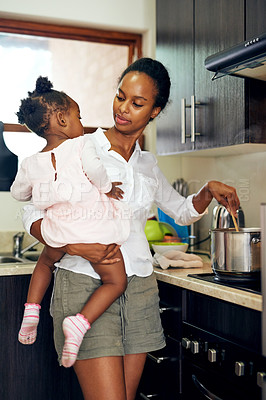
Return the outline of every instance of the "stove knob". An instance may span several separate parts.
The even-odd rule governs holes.
[[[192,341],[191,344],[191,351],[194,355],[195,354],[199,353],[199,342],[197,341]]]
[[[208,358],[209,362],[213,362],[212,363],[217,361],[217,351],[214,349],[208,349]]]
[[[266,385],[266,373],[264,372],[257,372],[257,385],[262,388],[263,388],[264,385]]]
[[[240,376],[244,376],[245,370],[245,364],[243,362],[239,361],[235,362],[235,374],[240,377]]]
[[[183,338],[182,339],[182,347],[184,347],[186,349],[190,349],[191,345],[191,341],[187,338],[185,337]]]

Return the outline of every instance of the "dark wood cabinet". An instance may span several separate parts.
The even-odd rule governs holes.
[[[265,31],[265,19],[261,15],[265,7],[264,0],[256,1],[253,9],[253,2],[249,1],[245,10],[245,0],[236,0],[232,2],[225,0],[214,1],[210,0],[157,0],[157,44],[156,57],[165,64],[169,71],[172,81],[171,102],[165,112],[157,119],[157,154],[168,154],[226,146],[245,143],[266,143],[265,114],[265,100],[266,86],[265,82],[229,76],[212,80],[213,73],[207,71],[204,65],[205,57],[234,45],[244,40],[246,31],[250,35]],[[192,139],[191,128],[194,119],[194,127],[195,139]],[[195,112],[191,110],[192,100],[195,101]],[[258,18],[258,26],[254,23]],[[184,130],[186,138],[184,143]]]
[[[193,29],[193,0],[180,0],[176,1],[168,0],[157,0],[157,37],[156,58],[166,66],[169,72],[171,80],[171,85],[170,102],[167,106],[166,110],[161,114],[157,120],[157,152],[160,154],[168,154],[191,149],[191,142],[187,140],[185,144],[181,144],[181,103],[182,99],[189,99],[194,92],[194,67],[193,62],[194,58],[193,43],[194,32]],[[190,118],[188,118],[186,129],[188,133],[190,129]]]
[[[52,287],[50,287],[43,301],[42,305],[40,322],[38,328],[38,336],[36,342],[32,345],[23,345],[19,343],[17,338],[23,314],[30,279],[30,275],[25,275],[21,276],[0,276],[0,335],[1,347],[0,370],[0,396],[1,400],[58,400],[62,399],[67,400],[84,400],[75,374],[73,368],[67,369],[59,366],[56,353],[53,342],[53,327],[49,309]]]
[[[235,144],[243,142],[240,136],[244,133],[245,123],[245,89],[244,80],[230,76],[212,81],[212,74],[205,68],[204,63],[207,56],[231,46],[243,40],[244,26],[244,2],[241,0],[236,0],[232,2],[225,1],[195,0],[195,82],[194,91],[197,100],[201,103],[196,110],[196,128],[200,135],[195,138],[195,149],[197,150]]]
[[[252,38],[254,36],[259,35],[266,32],[266,17],[265,19],[266,11],[266,1],[264,0],[246,0],[246,39]]]
[[[137,395],[137,400],[145,399],[168,400],[181,399],[181,345],[182,301],[182,289],[163,282],[158,282],[160,297],[160,306],[161,316],[166,342],[166,347],[160,351],[148,353],[147,359]]]

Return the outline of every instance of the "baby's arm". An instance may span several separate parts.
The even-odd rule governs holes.
[[[31,199],[32,195],[32,187],[27,177],[26,168],[26,161],[25,159],[22,163],[20,168],[12,185],[10,189],[10,190],[12,197],[19,201],[27,201]]]
[[[106,170],[102,162],[97,154],[94,144],[91,139],[86,137],[84,146],[82,151],[82,155],[81,157],[83,169],[86,175],[91,182],[103,193],[109,193],[112,189],[112,184],[110,179],[107,174]],[[85,135],[88,136],[90,135]]]

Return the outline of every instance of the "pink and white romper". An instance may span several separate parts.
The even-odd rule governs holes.
[[[104,194],[111,190],[111,182],[102,163],[97,155],[95,147],[89,136],[85,135],[77,138],[67,140],[57,147],[50,151],[37,153],[23,160],[14,182],[11,187],[11,193],[14,198],[20,201],[26,201],[31,199],[38,209],[47,210],[41,225],[41,233],[46,243],[52,247],[59,247],[72,243],[98,243],[107,244],[114,243],[121,244],[128,238],[130,230],[130,209],[124,202],[109,198]],[[53,156],[56,164],[54,169],[52,161]]]

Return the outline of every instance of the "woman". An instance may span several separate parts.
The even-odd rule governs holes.
[[[145,58],[138,60],[126,69],[120,79],[113,105],[114,126],[106,131],[99,129],[91,135],[98,153],[112,180],[123,182],[124,200],[128,202],[133,212],[133,217],[129,239],[121,246],[128,278],[128,286],[126,291],[96,322],[84,338],[74,368],[81,386],[85,400],[133,400],[142,374],[147,352],[157,350],[165,346],[159,313],[159,304],[157,285],[153,270],[149,248],[144,232],[145,223],[153,203],[176,220],[178,224],[188,225],[200,219],[213,198],[229,209],[235,214],[239,206],[239,201],[235,189],[216,181],[209,182],[196,194],[185,199],[174,190],[158,168],[155,157],[151,153],[141,151],[137,141],[148,123],[159,115],[167,104],[170,90],[170,81],[167,71],[161,63],[151,59]],[[88,261],[78,256],[86,246],[86,255],[90,247],[91,262],[115,262],[116,245],[105,246],[97,244],[65,246],[67,253],[59,263],[56,276],[52,308],[53,312],[55,344],[60,361],[64,339],[61,325],[64,318],[82,307],[100,283],[99,278]],[[24,215],[24,223],[27,230],[38,239],[43,241],[40,232],[40,215],[36,216],[29,206]]]

